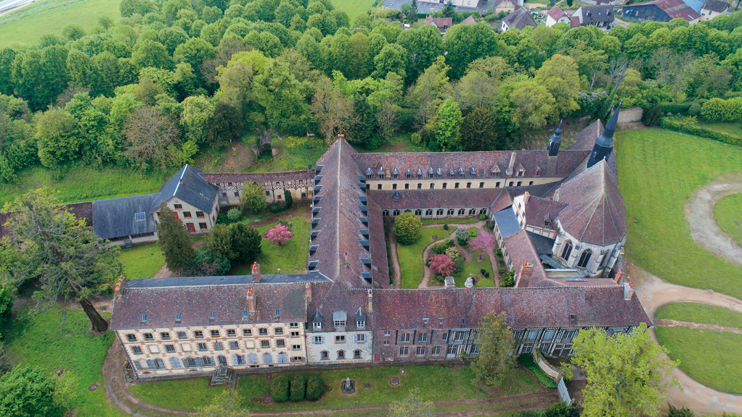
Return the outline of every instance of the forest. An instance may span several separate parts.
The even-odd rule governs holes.
[[[742,11],[690,26],[684,19],[617,26],[606,32],[595,27],[543,26],[499,33],[486,22],[451,26],[443,38],[435,26],[423,26],[417,13],[375,8],[351,21],[328,0],[121,0],[119,23],[102,15],[90,33],[71,23],[57,35],[45,35],[34,45],[15,44],[0,50],[0,181],[13,183],[24,168],[38,164],[61,173],[78,163],[96,167],[123,166],[144,171],[165,170],[193,161],[199,150],[218,148],[251,132],[268,130],[277,134],[302,136],[312,132],[329,142],[342,133],[355,146],[374,150],[401,132],[411,134],[411,141],[434,151],[520,149],[522,134],[569,117],[605,118],[620,100],[623,106],[702,116],[708,120],[739,121],[742,117]],[[404,30],[401,21],[413,23],[413,29]]]

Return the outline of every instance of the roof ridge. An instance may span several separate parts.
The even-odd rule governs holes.
[[[290,170],[286,171],[282,171],[260,172],[234,173],[226,172],[202,172],[201,175],[259,175],[272,174],[295,173],[305,173],[309,170]]]

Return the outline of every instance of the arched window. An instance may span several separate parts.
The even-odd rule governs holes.
[[[344,350],[341,350],[337,351],[337,359],[340,360],[346,359],[345,358],[345,352]]]
[[[420,216],[422,214],[422,210],[420,209],[416,209],[415,211],[415,215]]]
[[[433,210],[431,209],[427,209],[426,212],[426,216],[431,216],[433,214]]]
[[[264,360],[263,358],[264,364],[268,364],[272,363],[272,358],[271,354],[267,353],[264,354]]]
[[[578,263],[578,267],[581,267],[586,268],[590,260],[592,253],[593,252],[589,249],[588,249],[581,253],[581,255]]]
[[[254,365],[258,364],[257,355],[252,353],[248,355],[248,360],[250,365]],[[220,358],[222,358],[221,356]]]
[[[562,258],[566,260],[568,260],[571,254],[571,253],[573,246],[570,240],[565,245],[562,254]]]
[[[218,356],[219,365],[222,366],[227,366],[227,361],[225,356],[221,355]],[[253,354],[252,356],[254,356]]]
[[[447,215],[452,216],[450,215],[454,215],[454,209],[449,209],[448,208]]]
[[[464,215],[465,213],[465,209],[461,208],[463,209],[459,209],[458,214],[459,215]]]

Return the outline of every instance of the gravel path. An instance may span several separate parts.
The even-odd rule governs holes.
[[[692,194],[685,208],[685,214],[690,226],[691,236],[696,243],[710,252],[735,264],[742,267],[742,248],[717,226],[713,213],[715,204],[723,197],[733,194],[742,193],[742,180],[736,179],[734,180],[723,180],[711,183],[701,188]]]
[[[703,324],[699,323],[682,321],[670,319],[653,319],[655,326],[666,327],[687,327],[693,329],[709,330],[718,331],[729,332],[733,333],[742,334],[742,329],[734,327],[729,327],[721,326],[713,324]]]

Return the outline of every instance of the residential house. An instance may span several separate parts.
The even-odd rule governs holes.
[[[531,15],[529,11],[523,7],[518,7],[517,9],[503,19],[501,25],[501,30],[506,31],[510,29],[516,29],[521,30],[527,26],[532,26],[530,27],[536,28],[538,25]]]
[[[566,10],[561,8],[557,6],[553,6],[547,13],[546,20],[546,26],[550,27],[558,23],[565,23],[569,25],[573,28],[580,26],[580,22],[579,18],[573,16],[575,12],[574,10]]]
[[[182,221],[187,227],[190,232],[200,232],[210,230],[216,223],[219,207],[218,188],[205,180],[201,175],[203,171],[187,164],[165,183],[161,188],[150,208],[148,214],[153,216],[155,222],[159,221],[159,206],[164,202],[168,208],[173,211],[174,216]]]
[[[432,25],[441,32],[441,36],[445,35],[446,31],[453,26],[453,19],[449,17],[435,18],[429,15],[422,24],[427,25]]]
[[[729,3],[724,1],[716,0],[707,0],[703,5],[701,9],[701,20],[709,20],[721,14],[726,13],[729,7]]]
[[[691,24],[695,24],[700,20],[701,16],[697,11],[681,0],[655,0],[650,2],[635,3],[624,7],[623,12],[623,16],[628,19],[639,21],[644,21],[648,20],[660,22],[668,22],[675,18],[683,18]]]
[[[615,18],[614,13],[614,5],[596,5],[594,6],[583,6],[577,9],[572,16],[578,18],[581,26],[587,26],[608,27],[613,23]]]
[[[508,13],[512,13],[520,5],[522,8],[522,1],[520,3],[516,0],[496,0],[494,4],[494,8],[493,12],[496,14],[503,12]]]

